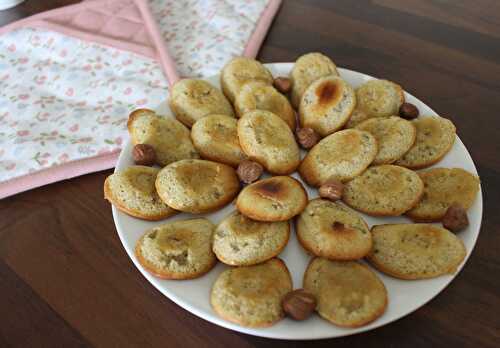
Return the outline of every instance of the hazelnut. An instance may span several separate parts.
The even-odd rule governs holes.
[[[399,113],[400,117],[404,118],[409,120],[417,118],[419,116],[419,112],[418,108],[414,105],[410,103],[403,103],[399,109]]]
[[[301,128],[297,129],[296,134],[297,140],[301,146],[305,149],[309,149],[316,145],[320,139],[320,136],[316,133],[314,129],[310,128]]]
[[[315,296],[311,293],[306,291],[303,289],[299,289],[290,292],[284,297],[282,303],[282,307],[285,313],[290,317],[296,320],[304,320],[308,318],[312,313],[315,309],[317,304]]]
[[[236,171],[239,178],[243,183],[249,184],[259,179],[263,172],[263,167],[259,163],[249,160],[243,160],[238,166],[237,171]]]
[[[466,228],[469,224],[468,217],[465,209],[461,205],[457,203],[453,203],[453,204],[449,206],[442,220],[443,227],[453,232],[458,232]]]
[[[292,82],[289,78],[285,77],[277,77],[276,79],[275,77],[273,84],[276,89],[280,92],[284,94],[288,93],[291,90]]]
[[[135,164],[139,165],[150,166],[154,165],[156,161],[156,154],[154,149],[151,145],[145,144],[138,144],[134,146],[132,153]]]
[[[332,201],[336,201],[342,198],[343,191],[344,185],[339,180],[333,179],[328,179],[324,184],[320,186],[319,191],[319,195],[320,197],[328,199]]]

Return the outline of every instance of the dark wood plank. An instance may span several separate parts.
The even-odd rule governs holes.
[[[75,330],[71,327],[52,309],[4,263],[0,261],[0,282],[1,286],[0,307],[2,310],[2,316],[7,318],[1,322],[0,329],[0,346],[5,347],[53,347],[55,341],[59,346],[72,347],[90,347],[91,345]]]
[[[493,37],[500,38],[500,20],[490,13],[500,13],[500,2],[493,0],[487,0],[475,1],[475,6],[471,6],[471,1],[465,0],[435,0],[431,1],[409,0],[402,1],[394,0],[372,0],[375,4],[410,14],[428,18],[449,25],[460,27],[470,31],[485,34]]]
[[[423,16],[415,16],[404,11],[399,10],[395,10],[389,7],[382,7],[372,2],[342,0],[338,0],[333,2],[327,2],[319,0],[312,1],[318,8],[331,10],[337,14],[353,19],[380,26],[385,29],[392,30],[423,40],[430,42],[462,52],[468,55],[477,56],[493,62],[497,62],[500,52],[500,39],[491,35],[465,29],[453,25],[449,22],[445,23],[433,20]],[[446,8],[450,5],[452,1],[444,1],[439,3],[443,13],[447,13]],[[406,1],[399,4],[406,4]],[[307,1],[309,5],[312,3]]]
[[[364,334],[338,339],[313,342],[318,346],[388,347],[496,347],[500,341],[500,320],[497,314],[500,304],[499,287],[500,257],[496,247],[500,242],[500,215],[496,211],[500,203],[500,128],[498,122],[500,83],[500,14],[497,1],[433,0],[396,2],[391,0],[355,1],[285,0],[258,57],[266,62],[293,61],[298,55],[310,51],[321,51],[333,58],[338,65],[396,81],[427,103],[439,113],[452,119],[457,125],[459,134],[469,149],[481,176],[485,207],[482,230],[475,250],[462,272],[442,294],[414,313],[392,324]],[[21,314],[0,316],[0,346],[25,346],[37,341],[42,346],[67,346],[90,345],[99,347],[120,346],[253,346],[272,347],[305,346],[312,342],[292,342],[263,339],[226,330],[199,319],[168,300],[144,280],[127,256],[115,232],[109,205],[102,198],[102,184],[110,170],[46,186],[0,201],[0,282],[8,294],[0,299],[0,308]],[[22,6],[0,13],[0,24],[35,13],[78,1],[74,0],[28,0]]]
[[[82,0],[53,0],[47,1],[29,0],[13,8],[6,10],[0,12],[0,26],[2,26],[12,22],[37,13],[57,8],[66,5],[74,4],[79,2]]]
[[[399,62],[412,61],[424,67],[453,74],[462,79],[473,81],[478,84],[490,88],[500,88],[500,82],[495,81],[500,75],[500,66],[497,62],[470,55],[461,51],[430,41],[426,38],[422,38],[392,29],[388,29],[380,24],[373,24],[367,21],[367,18],[378,18],[375,14],[358,19],[338,13],[344,8],[331,7],[338,2],[317,2],[323,4],[328,4],[322,7],[312,6],[306,1],[300,1],[293,6],[283,7],[282,12],[291,28],[307,32],[313,32],[328,38],[328,41],[315,40],[307,44],[313,44],[327,46],[333,41],[337,41],[363,48],[371,48],[390,56]],[[381,61],[377,64],[390,64],[390,62]],[[352,2],[358,6],[363,7],[359,2]],[[303,18],[315,18],[308,21]],[[286,39],[294,40],[289,35]],[[366,57],[360,57],[367,61]]]

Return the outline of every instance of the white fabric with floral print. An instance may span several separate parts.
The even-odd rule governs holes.
[[[0,52],[9,51],[9,56],[0,54],[0,181],[66,162],[111,152],[121,147],[126,136],[126,121],[131,110],[141,107],[155,108],[166,96],[167,83],[159,65],[156,61],[135,54],[88,42],[41,29],[26,28],[13,31],[3,36],[0,45]]]
[[[181,76],[208,76],[217,74],[227,61],[229,57],[233,57],[242,54],[253,30],[269,0],[186,0],[182,1],[174,0],[150,0],[150,8],[160,28],[161,34],[165,40]]]

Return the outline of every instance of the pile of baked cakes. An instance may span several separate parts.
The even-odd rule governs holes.
[[[394,82],[373,78],[355,89],[340,76],[332,60],[318,52],[299,57],[288,76],[275,77],[257,60],[237,57],[226,64],[220,75],[222,91],[202,79],[182,79],[171,88],[169,103],[175,118],[144,109],[133,111],[127,125],[133,144],[134,165],[107,178],[104,187],[105,197],[118,209],[141,220],[162,220],[179,212],[201,214],[215,211],[233,202],[236,208],[216,225],[203,216],[169,222],[146,231],[136,246],[136,258],[152,275],[165,279],[193,279],[209,272],[218,261],[231,266],[221,273],[213,285],[210,296],[212,308],[220,317],[247,327],[271,326],[286,316],[303,321],[315,312],[338,327],[359,327],[384,314],[388,301],[386,287],[369,265],[393,277],[410,280],[430,278],[455,272],[466,256],[465,244],[454,234],[468,226],[467,212],[479,191],[479,177],[459,168],[435,168],[419,171],[440,161],[452,147],[456,137],[454,125],[450,120],[436,116],[420,116],[417,106],[406,102],[402,88]],[[288,243],[292,222],[299,241],[305,251],[313,256],[303,277],[303,288],[294,290],[288,267],[277,257]],[[376,225],[370,228],[358,212],[373,216],[408,216],[408,223]],[[302,182],[289,175],[297,171],[307,185],[318,190],[318,197],[310,200]]]

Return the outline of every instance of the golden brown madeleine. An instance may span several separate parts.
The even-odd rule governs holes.
[[[360,259],[367,255],[370,251],[372,246],[372,238],[367,224],[358,213],[338,203],[323,199],[315,199],[310,201],[306,207],[296,220],[296,228],[298,240],[304,248],[316,256],[321,256],[333,260],[353,260]]]
[[[252,81],[243,85],[235,99],[235,108],[237,116],[241,117],[246,113],[255,110],[265,110],[274,113],[286,122],[292,131],[295,131],[296,125],[296,119],[295,112],[287,98],[266,82],[260,81]]]
[[[222,220],[217,227],[214,234],[213,245],[213,250],[219,260],[226,264],[234,266],[247,266],[257,264],[263,262],[276,256],[284,249],[288,242],[290,231],[290,226],[288,221],[276,222],[262,222],[250,219],[236,210]]]
[[[297,180],[288,176],[276,176],[274,177],[260,180],[245,187],[238,196],[236,203],[238,210],[249,218],[259,221],[285,221],[302,212],[307,204],[307,194],[301,183]]]
[[[354,91],[350,85],[341,78],[337,76],[330,75],[320,78],[312,83],[305,91],[300,102],[299,113],[300,126],[303,128],[312,128],[323,137],[328,135],[338,130],[344,126],[351,116],[356,106],[356,97]]]
[[[371,164],[377,153],[378,149],[377,142],[374,136],[367,132],[354,129],[350,129],[337,132],[326,137],[313,147],[302,161],[298,169],[301,176],[309,185],[319,187],[329,179],[334,178],[340,181],[345,182],[359,175]]]
[[[398,84],[387,80],[377,79],[373,79],[366,82],[356,89],[356,95],[358,107],[372,117],[385,117],[398,114],[400,106],[405,102],[404,91]]]
[[[424,184],[424,193],[419,203],[405,214],[415,221],[440,221],[444,216],[448,208],[453,204],[457,203],[465,209],[469,209],[472,205],[478,193],[480,181],[478,177],[460,168],[434,168],[418,173]]]
[[[169,217],[177,212],[165,204],[158,195],[155,188],[155,181],[160,169],[143,166],[131,166],[122,171],[113,174],[107,177],[104,184],[104,195],[106,199],[118,209],[129,215],[146,220],[160,220]]]
[[[221,72],[220,80],[223,92],[230,101],[234,103],[235,99],[243,85],[251,81],[261,81],[270,85],[273,85],[273,76],[261,63],[254,59],[243,57],[236,57],[227,63],[223,68]]]
[[[416,139],[416,128],[411,122],[396,116],[391,116],[386,118],[375,118],[369,119],[357,125],[355,128],[369,132],[377,139],[378,147],[378,152],[373,162],[374,165],[383,164],[390,164],[401,158],[413,145]]]
[[[322,77],[330,75],[338,75],[336,65],[326,56],[320,53],[313,52],[300,56],[296,61],[290,73],[290,78],[292,81],[291,102],[294,107],[298,108],[303,94],[310,84]]]
[[[204,117],[196,122],[191,129],[191,136],[194,146],[203,158],[210,160],[227,164],[236,168],[246,157],[240,146],[237,131],[237,120],[230,116],[214,114]]]
[[[163,168],[158,175],[155,184],[158,193],[161,199],[168,205],[180,211],[192,213],[204,213],[214,211],[224,206],[233,200],[240,188],[240,184],[234,169],[226,164],[203,160],[182,160],[171,164]]]
[[[201,218],[196,219],[179,220],[158,226],[146,231],[136,244],[135,253],[137,259],[142,266],[150,273],[157,277],[164,279],[189,279],[196,278],[210,271],[215,265],[217,260],[211,249],[211,242],[213,233],[215,226],[208,220]]]
[[[234,117],[234,112],[231,105],[221,91],[206,81],[198,79],[190,79],[186,78],[178,81],[172,86],[169,101],[170,108],[175,115],[177,119],[188,127],[190,127],[198,120],[208,115],[215,114],[220,114]]]
[[[373,248],[368,258],[371,264],[381,271],[394,277],[402,279],[423,279],[436,277],[445,274],[454,274],[458,267],[463,261],[466,255],[466,250],[462,241],[455,235],[444,228],[429,224],[386,224],[372,227],[373,243]]]
[[[440,161],[451,149],[454,143],[456,136],[456,129],[454,125],[450,120],[436,116],[422,116],[417,119],[411,121],[415,126],[417,131],[415,143],[405,155],[394,164],[413,169],[418,169],[430,166]]]
[[[131,139],[134,145],[141,144],[146,144],[152,146],[155,151],[157,164],[163,166],[179,160],[185,159],[200,158],[192,143],[189,130],[180,122],[170,117],[157,115],[154,111],[146,109],[138,109],[130,114],[127,125]]]
[[[373,216],[399,216],[414,207],[419,201],[423,194],[424,186],[422,181],[416,173],[406,168],[393,165],[381,165],[368,168],[364,173],[350,181],[344,187],[342,200],[351,207],[357,210]]]
[[[284,262],[277,258],[274,258],[258,265],[230,268],[221,273],[213,285],[211,292],[211,305],[215,312],[224,319],[246,327],[268,327],[273,325],[284,317],[281,303],[285,295],[292,290],[292,280],[289,272]]]
[[[242,148],[245,153],[250,159],[259,163],[272,174],[283,175],[292,173],[296,169],[300,162],[300,155],[298,146],[295,140],[294,135],[286,123],[278,116],[268,111],[256,110],[247,113],[238,120],[238,137]]]
[[[320,316],[338,326],[351,328],[363,326],[373,321],[382,315],[385,311],[388,301],[386,288],[382,282],[370,268],[356,261],[331,261],[324,258],[315,257],[310,263],[304,275],[303,288],[314,294],[318,302],[316,310]]]

